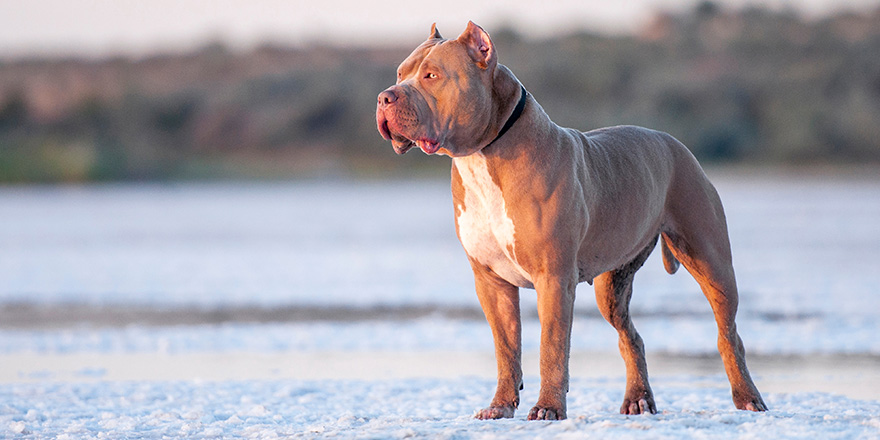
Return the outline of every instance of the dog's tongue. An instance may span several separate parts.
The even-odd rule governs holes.
[[[439,149],[439,143],[435,141],[424,139],[417,140],[417,144],[422,151],[427,154],[432,154],[436,153]]]

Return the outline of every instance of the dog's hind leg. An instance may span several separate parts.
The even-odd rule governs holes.
[[[643,341],[634,326],[629,313],[629,306],[632,293],[632,285],[635,273],[647,259],[656,244],[656,237],[633,261],[618,269],[604,273],[594,279],[594,285],[597,304],[604,318],[617,330],[619,337],[619,349],[626,366],[627,384],[623,403],[620,409],[621,414],[640,414],[657,412],[652,391],[649,384]]]
[[[725,216],[721,202],[714,188],[700,171],[700,176],[693,177],[687,190],[678,191],[679,197],[668,203],[668,221],[663,232],[664,238],[674,256],[698,282],[713,310],[718,330],[717,344],[731,386],[733,401],[738,409],[764,412],[767,408],[751,378],[745,360],[745,351],[736,327],[735,318],[738,306],[738,295]]]

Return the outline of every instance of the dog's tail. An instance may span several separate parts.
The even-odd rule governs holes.
[[[662,258],[665,270],[670,274],[676,273],[680,266],[680,262],[676,259],[671,250],[668,244],[669,237],[665,234],[661,234],[661,246]]]

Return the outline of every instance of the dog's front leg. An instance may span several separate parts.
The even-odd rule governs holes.
[[[576,277],[548,277],[536,283],[539,317],[541,325],[540,360],[541,387],[538,401],[528,415],[529,420],[561,420],[566,418],[566,397],[569,381],[569,358],[571,329],[576,281]]]
[[[498,380],[496,393],[489,407],[475,413],[476,418],[485,420],[489,419],[512,418],[519,403],[519,391],[522,386],[521,351],[521,324],[518,288],[501,279],[489,270],[478,263],[472,263],[474,271],[476,290],[480,303],[493,334],[498,373]]]

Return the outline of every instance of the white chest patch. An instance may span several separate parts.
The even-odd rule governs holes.
[[[457,220],[460,241],[470,257],[492,269],[496,274],[512,284],[522,287],[533,287],[530,275],[517,263],[514,244],[515,226],[507,211],[501,189],[493,182],[489,173],[486,158],[479,152],[468,156],[453,159],[461,177],[464,190],[464,207],[460,202],[457,207],[458,215]]]

